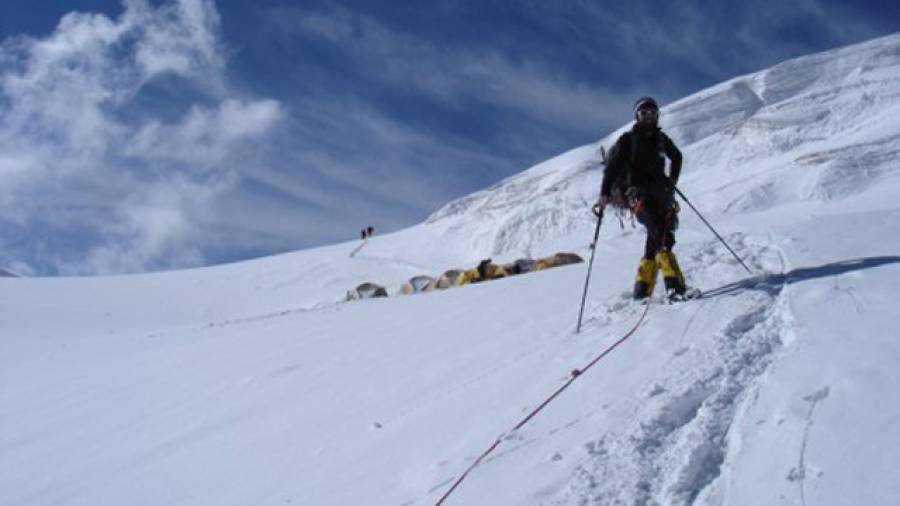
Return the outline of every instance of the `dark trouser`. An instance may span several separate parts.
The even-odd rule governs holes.
[[[672,209],[671,199],[647,195],[641,198],[635,207],[635,215],[637,219],[647,229],[647,236],[645,244],[644,259],[654,259],[658,251],[666,250],[670,251],[674,247],[675,239],[673,232],[675,218]]]
[[[647,231],[644,255],[639,265],[638,274],[634,290],[634,299],[642,299],[652,295],[653,287],[658,270],[662,270],[667,296],[672,297],[684,294],[686,290],[685,280],[674,254],[671,250],[676,242],[673,231],[677,226],[677,217],[671,198],[665,196],[647,195],[637,201],[634,209],[638,221],[644,225]]]

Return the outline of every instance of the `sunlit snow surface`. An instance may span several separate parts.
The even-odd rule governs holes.
[[[225,266],[150,275],[70,279],[0,278],[0,505],[424,505],[433,504],[472,460],[599,352],[633,326],[643,309],[626,301],[643,243],[643,232],[608,215],[602,228],[582,332],[574,334],[586,263],[435,293],[342,303],[346,290],[372,280],[394,292],[407,277],[474,265],[483,257],[503,261],[569,250],[586,257],[594,223],[588,209],[598,192],[598,147],[612,145],[618,131],[594,145],[578,148],[443,208],[422,225],[372,240],[352,258],[353,242]],[[797,59],[716,86],[663,108],[663,125],[686,155],[680,187],[756,272],[749,276],[684,204],[676,251],[690,283],[707,293],[702,299],[668,307],[655,300],[642,327],[521,430],[511,434],[445,503],[467,505],[887,505],[900,504],[900,381],[897,297],[900,274],[900,36]]]

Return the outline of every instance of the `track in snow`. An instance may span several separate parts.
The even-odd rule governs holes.
[[[632,504],[640,505],[663,504],[679,505],[693,504],[703,497],[715,494],[729,447],[729,430],[741,405],[751,394],[757,378],[763,374],[782,343],[782,335],[789,330],[791,317],[787,302],[786,283],[775,285],[765,281],[784,281],[784,277],[760,276],[725,290],[713,290],[701,300],[678,305],[654,308],[649,318],[660,320],[672,312],[693,311],[682,328],[673,331],[672,339],[679,339],[675,351],[659,373],[629,408],[633,422],[626,427],[613,427],[595,439],[584,443],[584,460],[577,468],[569,485],[545,505]],[[780,252],[770,245],[770,240],[739,236],[730,238],[757,269],[784,272],[785,264]],[[690,279],[701,282],[717,278],[725,260],[712,243],[698,250],[685,262]]]

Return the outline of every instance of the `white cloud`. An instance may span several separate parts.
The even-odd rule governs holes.
[[[279,103],[273,100],[262,100],[250,102],[227,98],[214,109],[197,106],[192,107],[177,124],[167,124],[156,120],[148,121],[137,130],[124,150],[129,156],[148,160],[186,163],[192,171],[217,170],[235,152],[235,145],[265,135],[278,122],[282,115]]]
[[[218,35],[220,19],[213,2],[209,0],[182,0],[162,7],[154,12],[147,4],[145,0],[126,0],[127,11],[124,22],[140,27],[141,37],[137,44],[135,60],[141,64],[146,75],[151,76],[165,72],[175,72],[181,74],[189,74],[196,68],[210,67],[219,68],[224,66],[223,48]]]
[[[80,274],[100,272],[136,272],[145,270],[147,266],[158,264],[184,266],[203,265],[204,258],[199,247],[188,240],[193,231],[192,216],[198,209],[206,206],[225,188],[229,187],[229,181],[221,181],[216,184],[198,184],[186,179],[175,178],[146,187],[141,193],[129,197],[119,203],[110,216],[112,220],[105,223],[101,228],[103,235],[110,239],[90,248],[84,261],[60,267],[63,274]]]
[[[203,262],[202,247],[194,241],[198,218],[238,181],[237,172],[253,158],[253,143],[261,142],[282,116],[279,102],[250,99],[230,93],[224,75],[226,58],[219,31],[220,19],[212,0],[175,0],[157,6],[145,0],[125,0],[123,13],[114,20],[102,15],[74,13],[65,16],[51,35],[41,39],[20,37],[0,43],[0,229],[0,263],[29,264],[38,272],[91,273],[126,272],[194,265]],[[203,102],[143,107],[139,101],[162,78],[169,86],[183,87]]]

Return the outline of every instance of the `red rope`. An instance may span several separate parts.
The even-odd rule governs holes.
[[[581,369],[574,369],[569,379],[523,419],[513,429],[498,436],[491,446],[484,451],[455,481],[448,491],[434,505],[440,506],[462,482],[474,468],[478,466],[501,442],[504,437],[518,430],[526,424],[566,389],[579,377],[635,333],[647,315],[650,305],[650,299],[648,298],[644,310],[636,324],[622,337],[604,350]]]

